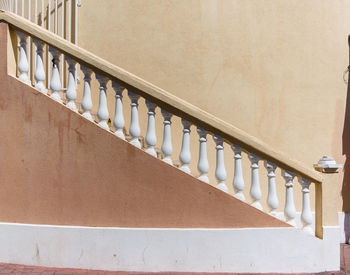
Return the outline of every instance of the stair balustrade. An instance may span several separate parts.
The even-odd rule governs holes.
[[[212,184],[209,179],[210,167],[215,167],[216,188],[228,193],[230,188],[226,185],[227,175],[224,156],[224,143],[228,144],[232,148],[234,161],[232,185],[234,191],[232,195],[241,200],[251,204],[259,210],[264,211],[261,200],[265,196],[268,208],[267,212],[276,217],[279,205],[275,171],[277,167],[282,170],[285,181],[285,198],[284,211],[285,221],[296,227],[296,211],[294,200],[293,180],[297,175],[300,179],[302,199],[301,214],[302,229],[306,232],[315,234],[312,228],[313,218],[311,214],[310,187],[312,178],[317,186],[321,182],[316,178],[308,175],[301,169],[293,169],[275,157],[269,157],[269,152],[246,145],[237,138],[232,140],[221,130],[214,131],[216,127],[209,127],[207,123],[192,119],[190,114],[173,108],[167,109],[167,105],[160,99],[150,95],[150,88],[146,85],[142,86],[136,82],[128,83],[128,74],[121,74],[120,79],[107,72],[110,65],[104,66],[100,59],[99,67],[83,58],[76,46],[63,47],[64,41],[57,48],[38,38],[39,35],[33,35],[33,40],[36,46],[37,56],[34,87],[42,93],[51,97],[59,103],[64,105],[106,130],[112,132],[119,138],[124,139],[141,150],[144,150],[152,156],[157,158],[157,150],[161,149],[163,161],[172,166],[175,159],[180,161],[180,169],[186,173],[195,176],[204,183]],[[29,29],[24,30],[14,27],[19,39],[19,55],[17,66],[20,80],[30,85],[28,78],[28,66],[26,46]],[[175,133],[174,137],[182,138],[181,149],[178,158],[173,156],[172,129],[172,116],[180,116],[182,124],[182,132]],[[198,142],[199,148],[197,171],[191,171],[190,166],[192,162],[190,140],[191,126],[196,127],[199,138]],[[61,88],[59,61],[63,53],[69,66],[67,95],[63,100],[60,94],[66,92]],[[42,63],[43,49],[47,45],[52,53],[50,91],[47,91],[43,85],[48,75]],[[81,105],[77,100],[77,89],[74,69],[76,64],[80,65],[81,72],[84,76]],[[143,98],[148,111],[144,115],[147,119],[147,129],[146,133],[141,133],[139,117],[139,98]],[[157,148],[156,113],[157,108],[161,110],[161,114],[163,118],[163,138],[161,148]],[[129,131],[124,120],[122,94],[125,89],[131,102]],[[215,144],[216,156],[216,164],[209,163],[207,148],[207,135],[212,135]],[[243,152],[251,164],[250,193],[246,187],[242,159]],[[114,118],[111,118],[108,109],[108,93],[112,93],[107,87],[110,80],[113,88],[113,105],[115,102],[115,111]],[[99,98],[97,116],[98,120],[93,118],[92,112],[95,102],[92,101],[92,93],[99,93]],[[259,164],[264,160],[267,175],[266,180],[260,182],[260,173]],[[91,89],[92,72],[99,83],[99,91]],[[55,38],[46,33],[43,37],[49,41]],[[267,194],[262,194],[261,185],[266,186]],[[145,143],[141,145],[142,134],[145,136]],[[108,124],[109,119],[113,120],[113,125]],[[316,235],[321,236],[320,232],[316,229]]]

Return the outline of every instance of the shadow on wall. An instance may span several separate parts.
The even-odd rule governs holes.
[[[342,209],[345,213],[344,225],[345,237],[345,242],[349,244],[350,232],[350,81],[348,81],[347,90],[347,94],[345,114],[343,133],[342,138],[343,150],[342,154],[346,156],[346,159],[344,165],[344,174],[342,188],[341,193],[343,201],[343,207]],[[350,67],[350,36],[348,36],[349,54],[349,69]],[[350,74],[350,72],[347,73]],[[350,79],[350,75],[349,76]]]

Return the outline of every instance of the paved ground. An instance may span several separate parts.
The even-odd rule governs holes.
[[[207,275],[205,274],[214,275],[214,273],[192,273],[170,272],[153,273],[133,272],[121,272],[98,271],[75,269],[67,269],[53,268],[30,266],[19,265],[9,264],[0,264],[0,274],[14,274],[18,275],[22,274],[41,275],[79,275],[77,274],[95,275],[144,275],[148,274],[157,275]],[[337,272],[331,272],[315,273],[321,275],[331,275],[329,274],[345,275],[350,274],[350,245],[340,245],[341,257],[340,262],[341,266],[341,270]],[[235,273],[215,273],[215,275],[232,275]],[[273,273],[273,275],[278,275],[277,273]],[[315,274],[313,273],[306,273],[309,274]]]

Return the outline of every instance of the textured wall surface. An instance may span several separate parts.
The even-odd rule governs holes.
[[[334,215],[327,218],[330,224],[337,224],[337,210],[343,207],[337,201],[343,184],[344,210],[350,210],[350,196],[347,155],[350,151],[350,125],[348,119],[347,86],[343,81],[342,74],[348,63],[349,54],[347,37],[350,32],[350,2],[343,0],[332,1],[324,0],[301,1],[217,0],[143,1],[139,0],[123,1],[108,0],[100,1],[98,6],[94,0],[85,0],[79,11],[79,44],[83,47],[238,127],[310,167],[324,155],[331,155],[340,163],[345,164],[345,179],[337,178],[324,189],[331,203],[327,206]],[[228,171],[228,179],[232,179],[232,151],[227,148],[225,154]],[[282,177],[277,177],[279,192],[283,196],[284,189]],[[245,178],[249,180],[249,162],[245,167]],[[179,152],[179,141],[175,141],[175,155]],[[210,177],[215,184],[214,172],[211,168]],[[193,148],[198,146],[195,137],[192,141]],[[215,153],[209,152],[213,164]],[[176,123],[173,129],[182,128]],[[297,197],[297,209],[301,204]],[[267,195],[264,183],[263,194]],[[298,192],[300,187],[296,184]]]
[[[0,221],[43,224],[105,226],[138,227],[283,227],[288,225],[238,200],[151,156],[103,129],[36,90],[7,75],[6,70],[1,70],[0,75],[0,150]],[[1,68],[6,68],[6,25],[2,23],[0,36]]]

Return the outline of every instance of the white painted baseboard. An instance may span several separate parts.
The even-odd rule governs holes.
[[[339,237],[340,243],[345,243],[346,236],[345,229],[346,228],[347,228],[349,237],[350,237],[350,212],[345,213],[343,212],[338,212],[338,219],[340,238]],[[297,228],[301,228],[302,227],[302,223],[300,218],[301,216],[301,212],[297,212],[296,214],[296,218],[295,219],[297,224],[296,226]],[[313,221],[311,226],[312,226],[313,231],[315,231],[315,212],[312,212],[312,218]],[[284,213],[282,212],[278,212],[277,214],[277,218],[281,219],[279,220],[284,220]],[[345,216],[348,215],[348,219],[345,220]]]
[[[350,212],[338,212],[338,219],[340,230],[340,241],[341,243],[345,243],[346,237],[346,231],[350,232]],[[348,233],[349,238],[350,237],[350,233]]]
[[[151,229],[86,227],[33,225],[6,223],[0,223],[0,262],[31,265],[109,270],[153,272],[157,271],[210,272],[269,272],[288,273],[334,271],[339,269],[339,227],[325,227],[323,240],[307,234],[296,228],[215,229]]]

